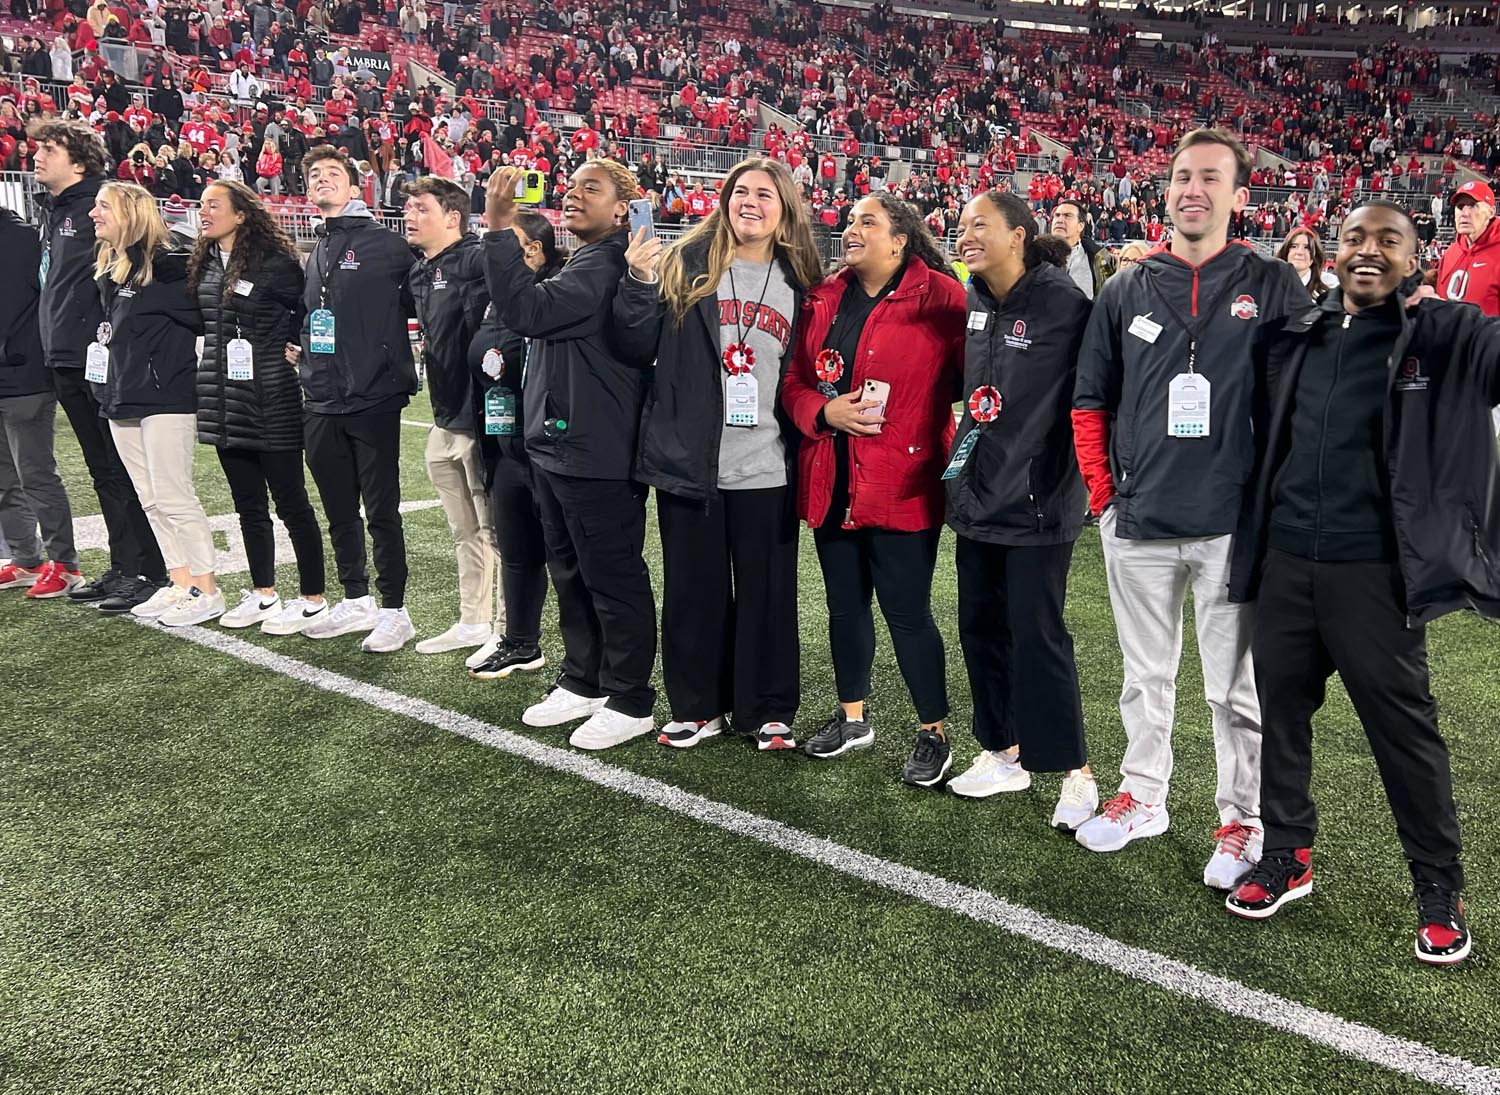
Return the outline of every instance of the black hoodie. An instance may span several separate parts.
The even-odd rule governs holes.
[[[476,389],[468,361],[471,343],[483,320],[490,296],[485,278],[484,253],[478,236],[465,235],[431,259],[419,258],[410,270],[410,288],[422,327],[427,383],[436,426],[471,433],[475,427]]]
[[[0,209],[0,252],[7,260],[0,264],[0,399],[52,391],[52,378],[45,365],[38,320],[40,242],[35,231],[10,209]]]
[[[48,271],[40,293],[39,321],[47,365],[54,368],[84,368],[86,350],[103,316],[99,290],[94,281],[95,231],[89,214],[99,190],[107,180],[102,177],[90,177],[77,182],[54,197],[44,191],[36,196],[42,219],[41,235],[44,261]]]

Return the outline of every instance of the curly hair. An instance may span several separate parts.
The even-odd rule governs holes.
[[[890,234],[894,236],[906,235],[907,242],[902,255],[903,265],[914,256],[932,270],[957,280],[957,276],[937,240],[925,223],[917,207],[897,197],[889,191],[880,190],[872,192],[860,200],[871,200],[879,204],[891,223]]]
[[[71,163],[83,170],[86,178],[105,174],[107,167],[107,155],[102,136],[86,123],[51,119],[32,123],[28,130],[28,136],[38,144],[51,143],[65,151]]]
[[[223,281],[222,296],[227,299],[247,269],[256,267],[273,254],[284,254],[296,261],[297,255],[296,247],[285,231],[279,227],[255,192],[242,182],[218,178],[205,186],[205,193],[216,188],[224,192],[234,212],[245,217],[237,231]],[[204,262],[217,244],[200,234],[189,257],[188,278],[192,292],[196,294],[201,281]]]

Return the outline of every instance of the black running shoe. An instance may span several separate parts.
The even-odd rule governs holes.
[[[874,730],[867,719],[849,719],[840,709],[827,720],[803,747],[807,755],[820,759],[831,759],[854,749],[865,748],[873,744],[875,737]]]
[[[135,607],[150,599],[164,585],[143,577],[125,579],[118,583],[115,591],[108,597],[97,604],[98,611],[107,615],[126,615]]]
[[[67,592],[66,597],[69,601],[77,603],[95,603],[102,602],[119,590],[126,581],[120,571],[111,569],[97,579],[79,586]]]
[[[921,729],[917,736],[913,751],[903,767],[901,778],[906,784],[927,788],[941,785],[950,770],[952,762],[951,749],[945,737],[935,731]]]
[[[1472,940],[1466,925],[1462,901],[1457,892],[1434,882],[1419,881],[1414,884],[1414,898],[1417,906],[1419,927],[1416,934],[1415,955],[1420,962],[1437,965],[1451,965],[1462,961],[1471,951]]]
[[[1284,903],[1302,898],[1310,894],[1313,888],[1313,873],[1310,863],[1310,849],[1303,848],[1292,851],[1266,852],[1242,882],[1226,896],[1226,908],[1231,914],[1250,919],[1264,919],[1273,915]]]
[[[487,660],[468,672],[471,677],[481,680],[502,679],[517,671],[528,671],[542,668],[545,664],[545,658],[539,646],[534,644],[520,644],[504,641]]]

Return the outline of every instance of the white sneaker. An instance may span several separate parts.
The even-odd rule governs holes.
[[[1234,890],[1261,859],[1263,847],[1263,834],[1260,828],[1233,821],[1213,832],[1217,847],[1205,867],[1203,879],[1206,886],[1221,890]]]
[[[388,653],[398,651],[417,634],[405,607],[398,609],[380,608],[375,629],[362,641],[361,648],[364,652]]]
[[[653,728],[652,716],[632,717],[603,706],[571,734],[569,742],[574,748],[596,750],[610,748],[651,732]]]
[[[499,648],[503,641],[503,636],[492,633],[485,643],[465,660],[465,666],[469,669],[476,669],[491,657]]]
[[[197,625],[222,616],[225,610],[225,598],[222,591],[204,593],[194,586],[186,596],[179,598],[176,603],[158,618],[158,624],[167,627],[181,627]]]
[[[1075,831],[1092,817],[1096,811],[1099,803],[1097,782],[1093,776],[1085,774],[1080,770],[1066,776],[1063,782],[1060,795],[1051,820],[1052,827],[1061,831]]]
[[[695,721],[673,721],[664,726],[657,739],[659,744],[681,749],[694,746],[703,740],[721,734],[725,726],[725,717],[717,717],[711,720]]]
[[[486,643],[492,635],[492,630],[489,624],[467,624],[459,623],[452,626],[441,634],[419,642],[414,649],[420,654],[437,654],[476,647]]]
[[[1097,852],[1111,852],[1120,850],[1133,840],[1165,833],[1169,826],[1169,816],[1164,804],[1149,804],[1137,802],[1130,793],[1122,792],[1105,805],[1101,813],[1082,824],[1075,832],[1076,840],[1087,849]]]
[[[524,710],[521,721],[530,727],[543,728],[556,726],[593,715],[603,708],[605,701],[604,697],[594,698],[581,697],[558,684],[551,689],[545,699]]]
[[[326,617],[329,611],[328,601],[313,602],[298,597],[283,606],[277,614],[262,621],[260,629],[263,634],[275,636],[283,636],[301,633]]]
[[[147,619],[158,619],[181,600],[189,595],[189,588],[168,585],[159,589],[146,601],[130,609],[130,614],[136,618]]]
[[[318,619],[302,630],[302,634],[311,639],[329,639],[356,632],[367,632],[374,629],[378,621],[378,612],[373,597],[367,595],[360,598],[346,599],[331,608]]]
[[[238,605],[220,616],[220,625],[225,628],[236,629],[247,628],[276,616],[282,611],[282,603],[279,597],[274,595],[270,601],[265,601],[255,590],[241,589]]]
[[[984,798],[1001,792],[1020,791],[1029,788],[1031,781],[1030,773],[1025,770],[1018,759],[1003,751],[985,751],[980,753],[968,770],[949,781],[948,786],[953,793],[970,798]]]

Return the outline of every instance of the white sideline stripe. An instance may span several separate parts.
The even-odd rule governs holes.
[[[331,693],[410,718],[552,770],[577,777],[741,837],[748,838],[870,884],[967,917],[1139,981],[1412,1078],[1474,1095],[1500,1092],[1500,1069],[1481,1065],[1199,969],[1185,963],[1048,916],[984,891],[852,849],[784,824],[563,748],[551,746],[433,704],[304,663],[214,630],[192,627],[164,632]]]
[[[431,429],[433,425],[432,423],[423,422],[415,420],[408,420],[403,418],[399,420],[401,425],[417,428],[427,429]]]

